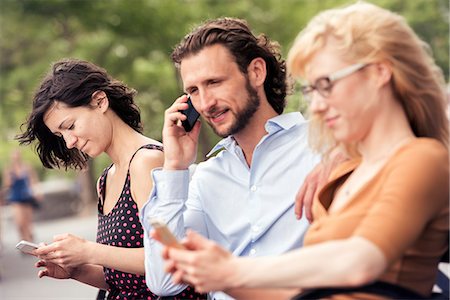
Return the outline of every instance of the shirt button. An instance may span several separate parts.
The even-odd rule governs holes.
[[[250,255],[255,255],[256,253],[256,249],[252,248],[250,251]]]
[[[257,188],[254,184],[252,187],[251,185],[251,191],[254,192],[258,189]]]

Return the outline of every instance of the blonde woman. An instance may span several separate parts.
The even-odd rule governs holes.
[[[288,62],[292,74],[304,80],[303,94],[310,102],[312,117],[310,138],[313,145],[325,153],[336,146],[345,148],[353,158],[335,169],[328,182],[317,196],[313,208],[314,221],[305,237],[304,248],[279,256],[255,258],[237,258],[215,244],[194,233],[187,234],[186,246],[193,251],[166,248],[167,269],[174,273],[174,280],[190,282],[200,291],[223,290],[239,298],[261,299],[272,293],[270,297],[285,298],[302,289],[322,287],[359,286],[378,280],[404,287],[423,297],[430,297],[439,259],[448,247],[449,195],[448,121],[445,114],[445,92],[442,74],[428,53],[426,46],[409,27],[401,16],[371,4],[358,3],[344,8],[325,11],[316,16],[299,35],[290,51]],[[364,299],[366,295],[347,295],[349,299]]]

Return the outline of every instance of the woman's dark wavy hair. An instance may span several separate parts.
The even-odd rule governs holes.
[[[26,130],[15,138],[22,144],[28,145],[36,140],[36,150],[44,166],[48,168],[67,168],[81,169],[87,166],[88,156],[76,148],[68,149],[64,139],[53,134],[44,123],[44,115],[57,101],[71,107],[90,106],[91,97],[94,92],[100,90],[106,93],[109,100],[109,107],[127,124],[138,132],[142,132],[142,127],[139,108],[134,102],[133,98],[136,92],[119,81],[114,79],[107,74],[106,70],[89,62],[75,59],[64,59],[53,64],[52,69],[43,80],[34,95],[32,110],[27,120],[21,127],[26,126]]]
[[[206,47],[216,44],[220,44],[226,47],[235,58],[237,64],[240,70],[243,74],[247,74],[247,67],[253,59],[260,57],[265,60],[267,68],[267,77],[264,83],[264,88],[269,102],[274,109],[279,114],[283,113],[286,103],[287,86],[286,75],[286,66],[285,61],[281,57],[279,44],[269,40],[263,33],[256,37],[252,33],[247,24],[244,20],[232,18],[218,18],[220,19],[210,20],[204,23],[185,36],[181,42],[176,46],[172,54],[172,59],[178,69],[182,60],[188,56],[196,54]]]

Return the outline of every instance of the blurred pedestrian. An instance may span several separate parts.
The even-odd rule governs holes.
[[[33,216],[33,210],[39,207],[39,202],[42,197],[36,190],[34,187],[38,180],[35,170],[28,164],[23,161],[20,150],[17,149],[13,151],[12,150],[10,164],[3,170],[3,181],[2,185],[3,193],[7,202],[11,205],[13,213],[14,221],[17,227],[19,233],[20,239],[28,241],[33,241],[33,230],[32,226]]]

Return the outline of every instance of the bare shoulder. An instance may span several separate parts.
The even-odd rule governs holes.
[[[149,149],[145,148],[138,151],[132,161],[130,165],[130,173],[138,175],[145,173],[149,173],[148,172],[155,168],[162,167],[164,160],[164,153],[159,149]]]
[[[131,185],[130,187],[132,195],[136,202],[140,211],[146,201],[148,197],[153,186],[151,178],[151,174],[153,169],[158,168],[163,166],[164,159],[164,155],[162,151],[157,149],[147,149],[145,148],[138,151],[135,156],[130,165],[130,169]]]

